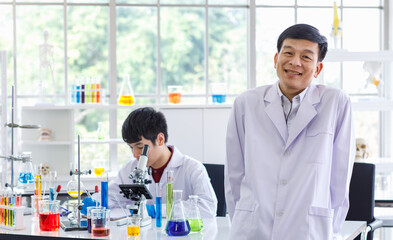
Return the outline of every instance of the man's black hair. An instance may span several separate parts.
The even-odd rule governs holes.
[[[328,49],[328,45],[327,40],[325,36],[321,35],[318,29],[310,25],[306,24],[297,24],[289,27],[281,33],[277,41],[277,51],[280,52],[283,43],[285,39],[302,39],[318,43],[319,48],[318,61],[322,62],[326,55]]]
[[[122,137],[125,143],[134,143],[140,141],[142,136],[146,139],[151,141],[155,146],[155,141],[159,133],[163,133],[165,137],[165,143],[168,140],[167,125],[165,117],[163,114],[150,107],[143,107],[135,110],[131,112],[124,122],[122,126]]]

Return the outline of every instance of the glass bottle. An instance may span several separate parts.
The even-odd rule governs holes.
[[[190,226],[188,221],[185,217],[184,207],[182,199],[182,190],[173,190],[174,202],[171,209],[167,223],[166,227],[166,231],[169,236],[185,236],[189,234],[190,232]]]
[[[123,78],[123,80],[120,91],[118,103],[121,105],[133,105],[135,102],[133,90],[130,83],[129,76],[130,75],[124,75]]]
[[[190,195],[189,197],[190,205],[187,215],[188,220],[191,230],[191,232],[198,232],[202,230],[203,228],[203,222],[201,217],[200,212],[198,205],[198,203],[199,197],[196,195]]]

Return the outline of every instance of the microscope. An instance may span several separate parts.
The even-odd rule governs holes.
[[[133,170],[129,176],[130,179],[133,179],[133,184],[119,184],[121,191],[127,199],[131,199],[134,203],[133,205],[127,205],[127,208],[132,211],[133,215],[138,214],[141,218],[141,227],[151,224],[151,218],[147,212],[146,205],[147,199],[151,199],[153,198],[148,188],[147,189],[147,184],[150,184],[152,181],[146,178],[145,177],[148,172],[147,165],[148,158],[147,154],[149,149],[149,145],[144,145],[141,156],[139,157],[138,166]]]

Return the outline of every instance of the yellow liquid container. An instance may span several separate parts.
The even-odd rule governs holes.
[[[127,226],[127,235],[130,236],[139,236],[140,232],[140,226]]]
[[[76,198],[77,196],[78,198],[78,192],[76,191],[68,191],[67,193],[72,197]],[[80,195],[84,194],[83,193],[83,191],[80,191]]]
[[[135,101],[133,96],[120,96],[119,102],[117,102],[121,105],[132,105],[136,102]]]
[[[101,176],[101,173],[103,173],[105,169],[106,168],[94,168],[94,172],[96,176]]]

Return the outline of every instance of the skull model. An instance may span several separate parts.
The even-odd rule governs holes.
[[[356,138],[356,154],[355,161],[360,161],[365,159],[368,158],[369,152],[368,154],[368,149],[367,142],[362,138]]]
[[[40,168],[41,175],[46,176],[48,175],[50,170],[50,165],[49,167],[48,163],[45,163],[41,165]]]

